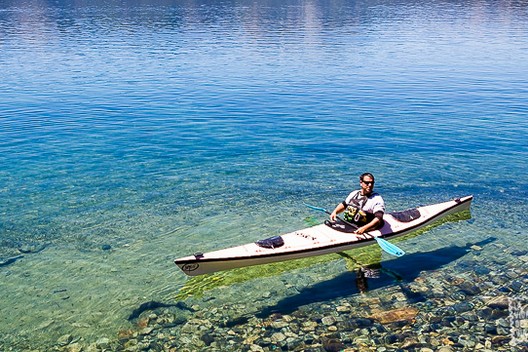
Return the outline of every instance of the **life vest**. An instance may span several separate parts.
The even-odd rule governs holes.
[[[362,207],[367,203],[367,197],[363,196],[360,197],[360,192],[358,192],[347,206],[344,213],[344,219],[349,222],[351,222],[360,226],[364,225],[370,222],[374,218],[374,214],[362,210]]]

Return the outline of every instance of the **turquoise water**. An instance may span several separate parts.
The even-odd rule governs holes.
[[[495,237],[493,245],[483,246],[479,258],[501,261],[501,267],[520,265],[526,252],[528,129],[528,11],[524,2],[372,1],[96,1],[3,1],[0,5],[0,264],[1,299],[0,306],[1,350],[45,349],[67,333],[86,346],[104,336],[116,341],[118,331],[135,327],[127,318],[141,303],[150,301],[171,302],[187,279],[171,262],[177,257],[255,240],[306,226],[324,218],[302,207],[303,202],[331,208],[357,185],[357,175],[367,170],[375,174],[378,188],[391,211],[473,194],[472,220],[440,226],[421,236],[399,244],[407,253],[434,252],[448,245],[461,246]],[[222,290],[222,303],[252,305],[257,298],[260,302],[250,314],[260,314],[279,300],[298,295],[288,288],[278,289],[277,296],[261,298],[262,286],[279,287],[281,281],[300,277],[297,287],[313,287],[343,273],[342,261],[231,285]],[[464,256],[449,259],[433,269],[463,275],[474,270],[460,264]],[[411,256],[398,263],[400,275],[405,276],[406,268],[422,265]],[[214,307],[220,301],[203,299],[202,307]],[[318,303],[330,303],[335,297],[323,297]],[[355,300],[358,293],[348,292],[345,296]]]

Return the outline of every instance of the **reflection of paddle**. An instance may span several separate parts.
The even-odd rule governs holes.
[[[399,257],[404,256],[405,252],[395,245],[383,239],[373,235],[367,232],[365,234],[370,236],[375,239],[377,243],[386,253]],[[304,205],[314,210],[321,211],[325,213],[330,215],[332,213],[327,210],[323,208],[314,206],[304,203]],[[353,227],[357,227],[355,225],[350,223],[343,219],[337,217],[340,221]]]

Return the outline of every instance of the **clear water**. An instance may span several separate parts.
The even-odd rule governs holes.
[[[520,259],[496,248],[526,250],[528,130],[528,10],[524,2],[496,1],[221,1],[1,1],[0,7],[0,263],[16,257],[16,262],[1,266],[0,332],[2,349],[46,348],[67,332],[87,345],[102,336],[116,338],[118,331],[132,326],[126,318],[140,304],[151,300],[171,302],[187,279],[171,262],[176,257],[238,244],[307,226],[307,218],[323,219],[302,206],[303,201],[331,208],[357,185],[357,175],[367,170],[373,173],[390,211],[471,194],[475,195],[471,221],[441,226],[400,246],[408,252],[433,252],[446,246],[497,238],[494,247],[484,247],[481,256],[513,263]],[[222,299],[251,304],[264,285],[273,286],[279,279],[273,277],[234,284],[223,290]],[[343,273],[341,264],[300,269],[309,278],[297,285],[311,286]],[[420,265],[410,257],[399,262],[405,277],[405,267]],[[444,265],[454,267],[462,258],[453,258]],[[262,300],[256,313],[273,303]],[[286,298],[293,294],[286,288],[278,294]]]

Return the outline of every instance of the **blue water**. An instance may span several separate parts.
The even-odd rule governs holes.
[[[474,194],[473,219],[448,231],[441,227],[415,241],[422,251],[439,248],[446,243],[464,243],[498,236],[502,245],[526,250],[528,130],[528,10],[524,2],[496,1],[205,1],[1,1],[0,7],[0,262],[23,254],[15,263],[0,267],[3,297],[0,303],[0,331],[5,337],[5,348],[45,347],[69,331],[88,343],[103,335],[114,339],[119,329],[127,326],[126,316],[142,301],[170,299],[187,280],[171,262],[176,257],[251,241],[305,226],[310,211],[302,207],[303,201],[331,208],[357,185],[357,175],[367,170],[373,172],[390,211]]]

